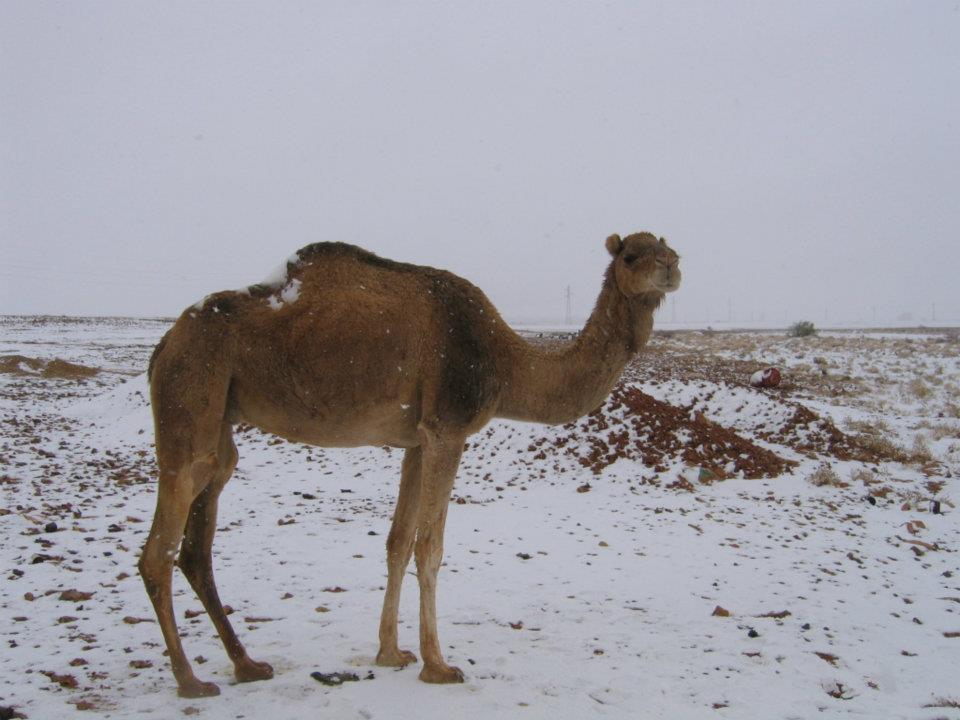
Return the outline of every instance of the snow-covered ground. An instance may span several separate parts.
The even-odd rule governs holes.
[[[463,686],[430,686],[417,681],[418,666],[395,670],[373,666],[385,574],[384,545],[397,488],[401,451],[378,448],[335,450],[293,445],[241,427],[239,469],[222,497],[214,560],[221,594],[252,657],[272,663],[277,676],[268,682],[234,684],[231,667],[198,600],[177,572],[175,606],[186,649],[201,679],[218,681],[223,694],[206,700],[178,699],[158,628],[135,567],[154,505],[152,431],[143,368],[166,321],[0,318],[0,357],[56,358],[104,369],[94,377],[50,377],[16,359],[0,377],[0,608],[0,704],[31,718],[299,718],[909,718],[960,717],[960,577],[955,477],[960,468],[960,346],[951,335],[843,334],[796,340],[769,333],[680,333],[658,338],[626,374],[618,398],[592,417],[559,429],[497,421],[473,438],[455,487],[438,590],[440,637],[448,659],[467,674]],[[417,651],[417,593],[412,564],[401,605],[401,646]],[[749,374],[770,363],[782,368],[785,385],[776,391],[749,388]],[[362,679],[331,689],[310,678],[312,672],[352,671]],[[774,456],[793,468],[764,478]]]

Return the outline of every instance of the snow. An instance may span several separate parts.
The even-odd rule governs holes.
[[[293,279],[283,288],[280,294],[281,300],[285,303],[293,303],[298,299],[302,282],[298,279]]]
[[[144,367],[154,344],[168,326],[163,321],[45,321],[0,317],[0,354],[57,357],[106,369],[81,382],[0,374],[0,509],[1,608],[0,706],[15,706],[30,718],[171,718],[196,710],[199,717],[466,718],[921,718],[958,717],[955,709],[923,706],[956,696],[960,639],[944,635],[960,630],[956,511],[925,513],[930,478],[945,483],[937,497],[957,503],[953,479],[960,468],[957,419],[948,415],[960,374],[956,347],[914,342],[908,363],[900,338],[875,338],[862,347],[833,338],[802,344],[748,337],[738,353],[697,340],[658,341],[666,359],[696,349],[705,356],[767,358],[784,353],[785,384],[822,356],[866,386],[863,395],[816,393],[801,386],[790,398],[837,422],[883,416],[900,443],[924,436],[942,469],[934,477],[912,465],[826,460],[842,479],[874,466],[891,494],[870,505],[863,486],[815,487],[806,479],[824,459],[777,448],[801,464],[792,474],[761,480],[729,480],[701,486],[697,470],[675,459],[659,474],[637,461],[618,460],[597,476],[563,451],[538,461],[530,446],[545,447],[568,430],[500,421],[471,438],[454,491],[438,588],[438,627],[444,652],[468,677],[462,686],[430,686],[417,681],[418,664],[398,671],[373,666],[385,575],[384,544],[396,495],[402,452],[376,448],[322,449],[280,442],[254,431],[237,433],[241,463],[221,499],[214,560],[221,597],[236,609],[233,623],[253,658],[272,663],[277,676],[268,682],[235,685],[229,662],[206,616],[184,617],[202,606],[177,571],[174,605],[186,649],[199,677],[220,684],[220,698],[180,700],[135,566],[154,510],[152,426]],[[790,409],[775,394],[716,378],[688,381],[678,373],[668,379],[630,380],[657,399],[694,409],[746,436],[786,421]],[[400,646],[417,651],[417,587],[411,564],[401,601]],[[920,358],[943,379],[923,401],[905,391]],[[373,673],[374,679],[325,688],[310,677],[311,671]],[[73,588],[94,594],[84,602],[60,601],[59,592]],[[667,488],[667,481],[680,475],[697,487],[693,493]],[[78,688],[62,688],[43,671],[76,677]],[[718,605],[731,616],[712,615]]]
[[[259,284],[268,287],[279,289],[287,283],[288,277],[288,266],[293,265],[295,266],[299,264],[300,260],[298,253],[294,253],[287,258],[284,262],[279,265]]]
[[[267,302],[270,307],[275,310],[279,310],[287,304],[295,302],[299,297],[302,282],[298,279],[292,279],[276,293],[268,297]]]

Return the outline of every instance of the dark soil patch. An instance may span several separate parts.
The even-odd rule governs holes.
[[[45,361],[20,355],[10,355],[0,357],[0,373],[20,375],[39,375],[45,378],[76,379],[96,376],[101,369],[73,363],[57,358],[49,361]]]
[[[679,457],[689,465],[702,468],[701,478],[713,480],[740,474],[749,479],[775,477],[789,471],[796,464],[707,419],[703,414],[676,407],[655,399],[634,387],[620,384],[612,393],[604,407],[578,422],[564,426],[567,433],[554,441],[552,450],[575,456],[580,463],[597,474],[620,459],[638,460],[658,472],[666,472],[673,459]]]

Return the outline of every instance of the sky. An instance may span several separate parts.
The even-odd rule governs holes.
[[[912,2],[559,2],[166,2],[6,0],[0,4],[0,314],[171,316],[210,292],[256,283],[299,247],[321,240],[344,240],[393,259],[449,269],[479,285],[511,322],[562,322],[568,286],[574,319],[584,319],[594,304],[606,263],[605,236],[645,230],[664,236],[680,254],[684,283],[659,313],[663,322],[842,322],[960,320],[960,0]]]

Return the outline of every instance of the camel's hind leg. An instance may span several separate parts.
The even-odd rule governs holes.
[[[190,508],[198,494],[197,488],[204,489],[216,468],[216,457],[196,460],[187,460],[170,467],[161,457],[157,505],[150,533],[141,555],[139,567],[147,592],[154,606],[169,655],[171,666],[179,687],[178,692],[183,697],[205,697],[219,694],[219,689],[214,683],[202,682],[196,678],[181,645],[172,605],[172,573],[174,557],[181,542]]]
[[[193,502],[188,517],[179,558],[179,566],[200,599],[215,627],[234,666],[237,680],[241,682],[269,679],[273,677],[273,670],[270,664],[252,661],[238,638],[223,608],[215,583],[212,562],[212,547],[214,538],[219,494],[231,476],[237,461],[237,451],[232,439],[232,427],[227,423],[223,423],[217,454],[218,465],[216,474]]]
[[[140,573],[155,609],[181,697],[201,697],[219,694],[217,685],[197,680],[182,648],[172,605],[172,568],[192,508],[204,509],[204,502],[197,506],[194,501],[213,483],[218,493],[235,460],[230,439],[222,437],[230,380],[230,366],[224,356],[225,339],[216,326],[204,326],[178,321],[158,348],[151,363],[150,378],[159,477],[156,509],[151,529],[139,562]],[[195,362],[196,353],[219,357],[216,363]]]
[[[399,649],[397,630],[399,600],[403,577],[413,551],[421,488],[421,447],[408,448],[404,456],[398,500],[386,545],[387,551],[388,578],[379,630],[380,648],[376,660],[377,664],[383,666],[402,667],[418,660],[412,652]]]

